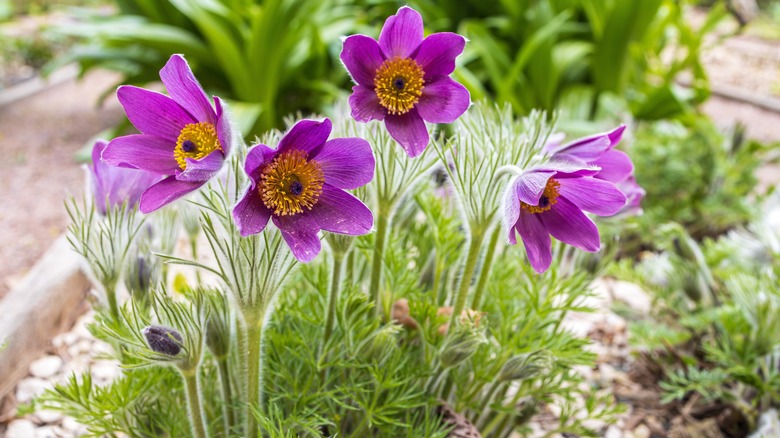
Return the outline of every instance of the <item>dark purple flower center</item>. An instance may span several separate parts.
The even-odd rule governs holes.
[[[195,151],[197,147],[195,143],[191,140],[187,140],[183,141],[182,146],[182,150],[187,153]]]
[[[396,90],[400,91],[404,91],[403,90],[405,86],[405,79],[401,77],[397,77],[394,81],[393,84]]]
[[[272,162],[263,169],[258,186],[259,193],[266,207],[272,210],[274,215],[281,216],[295,215],[304,212],[304,209],[311,210],[317,203],[325,181],[324,174],[320,165],[316,161],[308,159],[308,155],[305,151],[297,150],[291,150],[277,155]]]
[[[550,205],[550,201],[548,197],[543,195],[542,195],[539,200],[539,207],[547,207]]]
[[[304,188],[302,183],[299,181],[293,181],[290,186],[289,190],[291,194],[298,196],[302,194]]]

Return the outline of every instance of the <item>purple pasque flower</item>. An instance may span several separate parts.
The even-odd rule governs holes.
[[[516,233],[520,234],[530,262],[534,270],[539,273],[546,272],[552,261],[550,235],[563,242],[589,252],[597,252],[600,248],[600,240],[597,227],[584,211],[601,216],[608,216],[616,213],[626,204],[626,197],[613,183],[595,177],[599,169],[577,163],[552,160],[546,166],[527,171],[512,180],[505,194],[504,209],[504,218],[510,244],[517,244]]]
[[[642,214],[641,202],[647,193],[638,183],[634,175],[630,175],[628,178],[616,184],[616,187],[623,192],[627,199],[626,204],[619,212],[621,214]]]
[[[160,175],[141,170],[112,167],[101,160],[101,154],[108,144],[103,140],[98,140],[93,147],[92,154],[92,164],[88,166],[89,174],[89,183],[93,194],[96,207],[101,215],[105,215],[108,208],[112,208],[120,205],[126,201],[128,208],[133,208],[138,202],[143,192],[161,179]]]
[[[602,168],[594,177],[606,180],[617,184],[627,178],[632,174],[634,167],[629,156],[624,152],[613,148],[621,141],[626,125],[622,125],[610,131],[575,140],[567,144],[561,145],[558,137],[546,144],[544,150],[557,159],[597,166]]]
[[[160,72],[160,77],[170,96],[133,86],[121,86],[117,91],[117,96],[131,122],[141,133],[117,138],[111,141],[103,152],[102,159],[113,166],[140,169],[167,176],[142,194],[140,201],[140,210],[144,213],[152,212],[197,189],[218,173],[230,151],[232,138],[228,119],[223,110],[222,101],[214,95],[214,107],[182,56],[173,55]]]
[[[387,19],[381,31],[378,41],[364,35],[353,35],[345,38],[340,58],[356,83],[349,101],[353,118],[359,121],[384,120],[388,132],[406,151],[409,156],[414,157],[420,154],[428,144],[429,136],[425,123],[452,123],[470,106],[470,96],[466,88],[449,77],[455,67],[455,58],[462,52],[465,45],[465,37],[452,33],[435,33],[424,38],[422,16],[410,7],[404,6],[394,15]]]
[[[262,232],[271,218],[280,231],[295,257],[304,263],[313,259],[320,251],[321,247],[318,232],[322,230],[340,234],[359,235],[368,233],[373,225],[373,214],[359,199],[344,190],[355,189],[373,180],[375,161],[369,142],[359,138],[340,138],[328,140],[332,128],[331,121],[327,118],[322,121],[306,120],[299,121],[284,135],[276,149],[260,143],[251,148],[245,161],[245,170],[251,182],[244,197],[233,209],[233,216],[241,235],[246,236]]]

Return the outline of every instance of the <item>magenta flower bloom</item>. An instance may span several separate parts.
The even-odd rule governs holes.
[[[627,199],[626,204],[619,212],[621,214],[642,214],[641,202],[647,193],[637,182],[635,177],[632,175],[624,180],[616,184],[616,187],[623,192]]]
[[[373,225],[373,216],[370,210],[357,198],[345,191],[363,186],[373,179],[375,162],[372,150],[367,141],[359,138],[341,138],[328,140],[331,130],[331,122],[327,118],[320,122],[309,120],[299,121],[284,135],[276,150],[261,143],[251,148],[245,161],[245,170],[251,182],[244,197],[233,209],[233,216],[242,237],[262,232],[271,218],[297,259],[305,263],[313,259],[320,251],[321,247],[318,232],[322,230],[340,234],[357,235],[369,233]]]
[[[101,154],[107,145],[106,141],[98,140],[93,147],[92,154],[92,164],[88,166],[89,174],[89,182],[93,194],[96,207],[101,215],[105,215],[108,208],[112,208],[120,205],[126,201],[128,208],[133,208],[138,202],[143,192],[153,184],[161,179],[160,175],[140,170],[111,167],[101,160]]]
[[[452,33],[434,33],[423,39],[423,22],[419,13],[405,5],[399,9],[396,15],[389,17],[382,28],[378,41],[364,35],[354,35],[345,39],[340,57],[355,83],[349,102],[353,118],[359,121],[384,120],[388,132],[406,151],[409,156],[415,157],[425,149],[430,139],[424,122],[439,123],[452,123],[470,106],[470,96],[465,87],[448,77],[455,69],[455,59],[463,50],[466,41],[462,36]]]
[[[549,142],[545,147],[545,151],[551,154],[554,158],[597,166],[602,168],[594,177],[617,183],[623,181],[633,172],[633,164],[629,156],[624,152],[613,148],[621,141],[626,125],[622,125],[611,131],[597,134],[574,141],[561,146],[558,141]]]
[[[168,177],[143,192],[140,201],[140,210],[144,213],[152,212],[197,189],[219,172],[231,148],[231,130],[220,99],[215,96],[213,106],[182,56],[173,55],[160,72],[160,77],[170,96],[133,86],[121,86],[117,91],[117,97],[124,108],[128,118],[141,134],[119,137],[111,141],[103,152],[102,159],[112,166],[140,169]]]
[[[600,239],[597,227],[582,211],[586,211],[601,216],[608,216],[616,213],[626,204],[626,197],[612,182],[593,177],[599,170],[575,164],[552,161],[548,167],[529,170],[512,180],[505,194],[505,207],[504,218],[510,244],[517,244],[515,231],[520,234],[530,262],[535,271],[542,273],[548,269],[552,260],[550,235],[563,242],[589,252],[597,252],[600,248]]]

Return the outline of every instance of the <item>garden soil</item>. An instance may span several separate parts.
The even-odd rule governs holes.
[[[9,291],[39,259],[55,238],[64,232],[69,223],[63,203],[68,195],[81,196],[84,185],[84,170],[75,158],[76,153],[94,136],[122,120],[123,112],[115,98],[110,98],[100,107],[97,103],[100,95],[120,79],[111,72],[93,72],[80,81],[72,81],[49,88],[35,95],[0,108],[0,216],[0,298]]]

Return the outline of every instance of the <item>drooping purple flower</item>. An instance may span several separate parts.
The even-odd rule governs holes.
[[[349,99],[352,115],[358,121],[384,120],[388,132],[406,151],[409,156],[414,157],[420,154],[428,144],[429,136],[425,123],[452,123],[470,106],[470,96],[466,88],[449,77],[455,67],[455,59],[463,50],[466,41],[462,36],[452,33],[435,33],[423,38],[423,21],[419,13],[405,5],[394,15],[387,19],[381,31],[378,41],[364,35],[354,35],[345,39],[340,57],[356,84]]]
[[[89,174],[89,183],[93,195],[95,205],[101,215],[105,215],[108,209],[121,205],[125,201],[129,209],[137,204],[142,193],[153,184],[161,179],[160,175],[140,170],[111,167],[101,160],[101,155],[107,144],[104,140],[98,140],[93,147],[92,154],[92,164],[88,166]]]
[[[613,148],[621,141],[626,125],[621,125],[611,131],[601,133],[575,140],[567,144],[561,145],[560,138],[556,138],[545,145],[545,151],[551,154],[554,158],[568,161],[581,162],[585,164],[598,166],[602,169],[594,177],[617,183],[623,181],[632,174],[634,167],[629,156],[624,152]]]
[[[250,185],[243,198],[233,209],[233,216],[242,237],[262,232],[271,218],[297,259],[303,262],[311,261],[319,252],[321,248],[318,232],[322,230],[340,234],[357,235],[369,233],[373,225],[373,214],[359,199],[344,190],[355,189],[373,180],[375,161],[372,150],[367,141],[359,138],[341,138],[328,140],[332,126],[330,120],[326,118],[321,122],[306,120],[299,121],[284,135],[276,149],[263,144],[253,146],[246,157],[245,170],[250,179]]]
[[[117,91],[117,96],[131,122],[142,133],[115,138],[111,141],[103,152],[102,159],[113,166],[141,169],[167,177],[144,192],[140,200],[140,210],[144,213],[149,213],[199,188],[220,171],[231,147],[231,129],[220,99],[214,95],[214,107],[182,56],[173,55],[160,72],[160,77],[170,96],[133,86],[121,86]]]
[[[642,214],[641,202],[646,194],[646,192],[637,182],[635,177],[632,175],[624,180],[616,184],[616,187],[623,192],[627,199],[626,204],[619,212],[619,214]]]
[[[520,235],[530,262],[535,271],[542,273],[548,269],[552,260],[550,235],[563,242],[589,252],[597,252],[601,246],[597,227],[584,211],[601,216],[608,216],[616,213],[626,204],[626,197],[613,183],[595,177],[599,169],[568,162],[551,161],[548,166],[527,171],[512,180],[505,194],[504,210],[504,218],[510,244],[517,244],[516,232]]]

